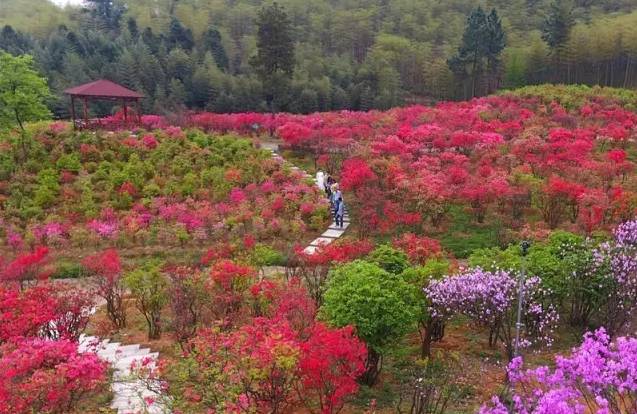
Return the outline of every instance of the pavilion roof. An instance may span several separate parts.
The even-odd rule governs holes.
[[[74,87],[65,90],[64,93],[69,95],[83,97],[119,98],[130,99],[139,99],[144,97],[143,95],[127,88],[105,79],[95,81]]]

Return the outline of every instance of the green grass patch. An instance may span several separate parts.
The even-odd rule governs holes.
[[[491,223],[485,223],[479,224],[474,222],[470,214],[466,212],[463,206],[455,205],[450,208],[449,215],[449,224],[445,231],[434,236],[439,239],[444,249],[453,253],[456,258],[466,258],[475,250],[480,248],[493,247],[498,245],[497,237],[498,225]]]

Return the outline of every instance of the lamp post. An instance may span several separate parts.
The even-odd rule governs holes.
[[[518,297],[518,304],[516,326],[516,335],[514,351],[514,356],[519,356],[519,349],[520,331],[522,326],[521,316],[522,318],[522,310],[524,298],[524,287],[526,267],[526,257],[531,244],[527,240],[521,242],[520,246],[521,250],[521,271],[519,276]]]

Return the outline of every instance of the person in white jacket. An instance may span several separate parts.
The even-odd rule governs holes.
[[[324,184],[325,174],[321,171],[319,170],[316,174],[316,184],[321,191],[325,191],[325,182]]]

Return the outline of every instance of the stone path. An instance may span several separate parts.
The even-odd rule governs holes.
[[[341,237],[349,226],[350,222],[349,212],[345,209],[342,228],[338,226],[333,222],[323,234],[311,242],[304,250],[305,253],[311,254],[315,253],[318,248],[329,244]],[[285,159],[278,154],[278,145],[274,143],[262,143],[261,147],[272,152],[273,158],[281,163],[289,164]],[[313,179],[316,183],[316,178],[312,177],[308,173],[293,165],[290,166],[291,170],[301,172],[304,177]]]
[[[84,352],[95,351],[99,357],[110,363],[114,370],[111,388],[114,396],[111,406],[119,414],[136,414],[140,413],[157,414],[166,414],[170,412],[161,402],[157,400],[158,394],[152,389],[159,389],[157,381],[135,379],[131,377],[131,363],[142,364],[145,360],[150,367],[155,367],[159,354],[137,344],[126,345],[92,336],[81,335],[79,343],[79,351]],[[303,250],[307,253],[313,254],[320,246],[329,244],[343,235],[350,224],[349,214],[346,210],[343,221],[343,228],[338,227],[334,221],[323,234],[314,240]],[[299,171],[305,178],[317,180],[306,172],[288,162],[278,154],[278,144],[264,143],[261,147],[272,152],[272,157],[279,162],[288,164],[293,171]]]
[[[139,413],[158,414],[164,414],[170,412],[157,400],[158,394],[151,389],[159,389],[158,381],[135,379],[131,376],[131,364],[141,365],[144,361],[149,368],[155,368],[159,354],[142,347],[138,344],[126,345],[92,336],[81,335],[79,341],[79,352],[95,352],[102,359],[110,363],[114,371],[111,387],[114,396],[110,407],[120,414],[135,414]]]

